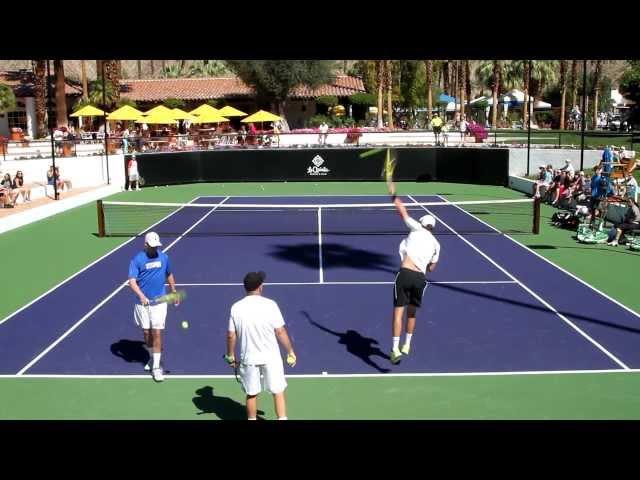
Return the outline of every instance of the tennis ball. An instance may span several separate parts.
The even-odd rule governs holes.
[[[181,322],[181,326],[183,329],[187,329],[189,328],[189,324],[188,321],[184,320]]]

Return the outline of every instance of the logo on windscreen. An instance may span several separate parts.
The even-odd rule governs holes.
[[[324,176],[331,172],[326,166],[322,166],[324,163],[324,159],[320,155],[316,155],[311,162],[314,165],[307,168],[307,174],[314,176]]]

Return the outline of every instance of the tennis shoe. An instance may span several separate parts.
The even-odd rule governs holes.
[[[618,241],[614,240],[612,241],[607,243],[607,245],[612,246],[617,246],[619,245]]]
[[[162,382],[164,379],[163,371],[162,368],[154,368],[152,371],[152,375],[153,379],[157,382]]]
[[[408,355],[410,352],[410,345],[408,344],[404,344],[401,348],[401,350],[400,350],[403,355]]]
[[[392,349],[390,356],[390,360],[393,365],[394,363],[394,365],[399,363],[401,359],[402,353],[396,348],[397,349]]]

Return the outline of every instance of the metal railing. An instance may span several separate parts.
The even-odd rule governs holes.
[[[289,147],[293,148],[342,145],[351,146],[384,144],[400,141],[402,145],[434,145],[434,133],[430,130],[421,129],[401,130],[378,129],[370,128],[330,129],[325,136],[316,129],[307,129],[276,134],[272,131],[259,131],[255,134],[235,132],[221,133],[210,131],[186,134],[170,134],[158,136],[131,136],[126,139],[127,153],[162,152],[204,150],[223,148],[270,148]],[[55,141],[56,155],[60,157],[70,157],[104,155],[104,136],[96,135],[89,137],[85,134],[83,138],[66,139]],[[3,161],[9,156],[17,160],[49,157],[51,139],[13,141],[2,139],[0,143]],[[556,148],[580,148],[581,132],[573,130],[549,130],[537,129],[531,131],[530,146]],[[631,151],[640,140],[640,133],[622,133],[597,130],[585,132],[585,148],[602,148],[606,145],[624,146]],[[527,148],[527,131],[519,129],[486,130],[486,137],[482,143],[487,146],[521,148]],[[124,139],[117,135],[109,135],[108,142],[109,154],[115,154],[119,150],[124,151]],[[461,144],[460,131],[450,129],[447,133],[450,142]],[[466,145],[475,143],[474,136],[467,134]],[[335,135],[343,135],[338,140]],[[16,142],[19,146],[11,145]],[[378,134],[378,138],[371,137]]]

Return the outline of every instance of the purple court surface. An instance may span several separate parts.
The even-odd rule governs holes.
[[[393,367],[389,361],[393,282],[399,263],[398,246],[403,234],[370,235],[323,233],[340,231],[342,222],[369,222],[372,218],[355,216],[347,220],[326,210],[319,221],[317,210],[290,215],[263,215],[258,211],[224,215],[224,222],[237,222],[238,231],[270,232],[280,230],[305,231],[309,234],[269,235],[206,235],[223,219],[212,209],[180,210],[162,220],[164,227],[186,235],[163,238],[179,287],[185,289],[189,298],[179,307],[169,307],[163,360],[169,375],[230,375],[229,369],[222,360],[230,305],[243,296],[242,279],[247,270],[267,271],[265,294],[279,303],[298,355],[298,365],[286,373],[293,375],[442,374],[523,373],[554,371],[628,370],[640,369],[639,316],[581,282],[505,235],[467,234],[457,232],[477,230],[482,222],[459,208],[438,205],[429,209],[438,219],[436,234],[442,248],[438,268],[430,275],[410,355]],[[133,294],[125,284],[129,261],[142,247],[143,239],[137,236],[28,305],[0,321],[0,375],[90,376],[97,375],[142,375],[148,357],[141,344],[141,333],[133,322]],[[210,204],[265,203],[289,204],[388,203],[388,197],[366,196],[309,196],[305,197],[200,197],[193,202]],[[390,210],[388,216],[376,215],[377,225],[366,225],[366,230],[397,228],[400,218]],[[433,196],[404,197],[406,203],[444,200]],[[180,321],[189,320],[190,329],[182,330]]]

